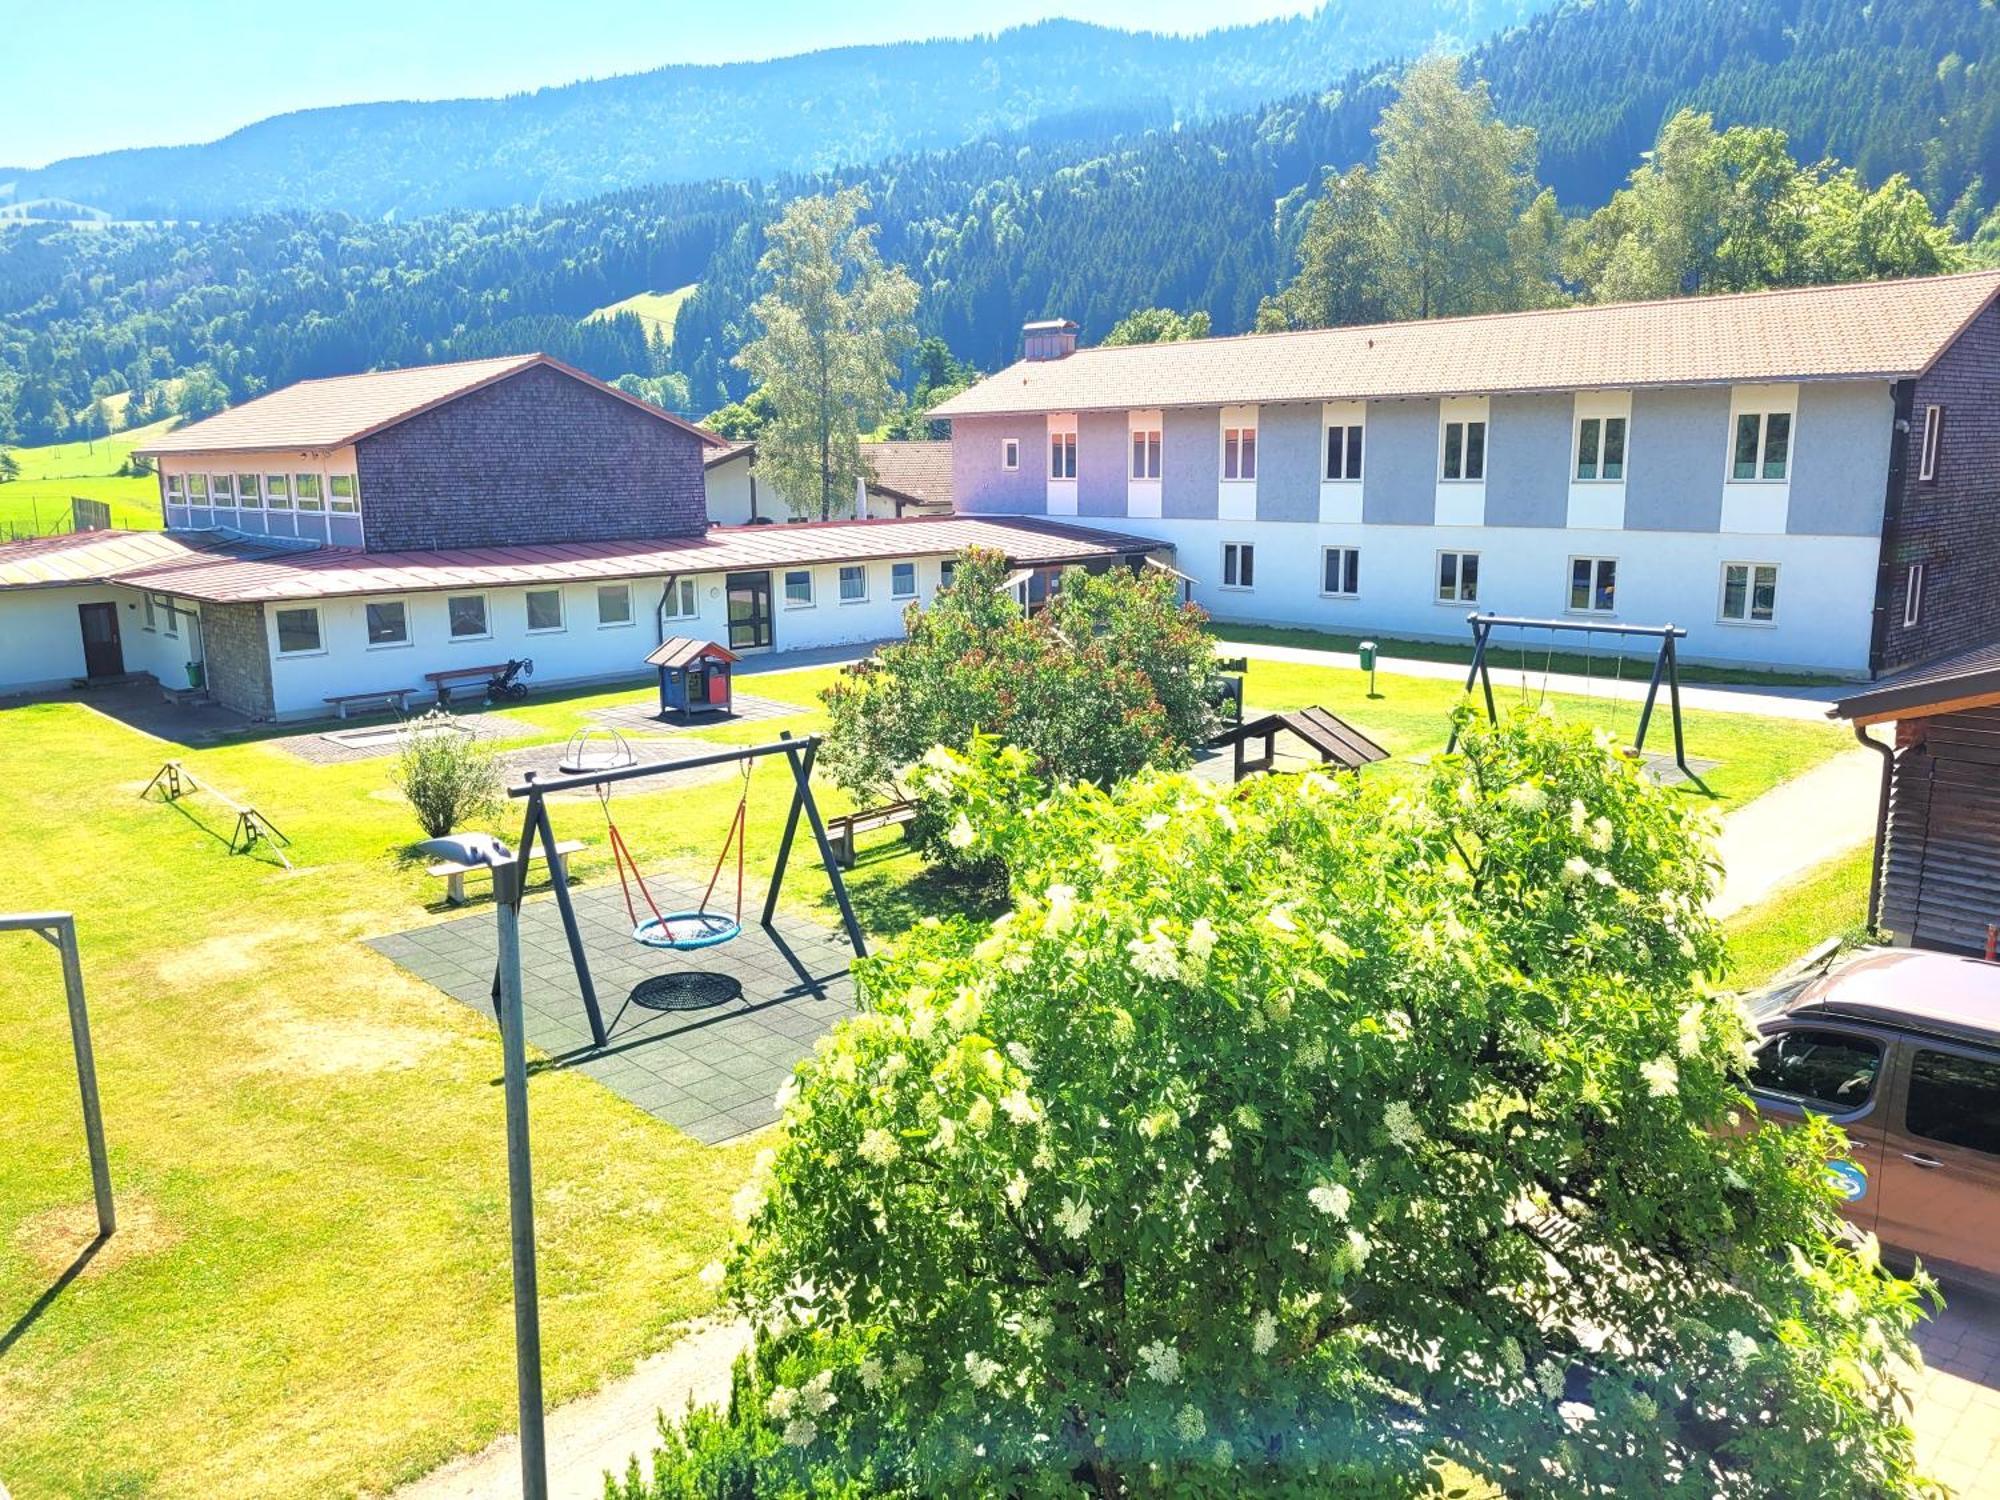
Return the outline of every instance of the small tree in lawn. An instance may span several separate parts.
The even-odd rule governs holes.
[[[1716,882],[1701,815],[1584,732],[1528,715],[1496,727],[1465,722],[1462,754],[1437,757],[1406,783],[1267,776],[1234,791],[1150,773],[1112,790],[1041,782],[1024,751],[980,740],[966,758],[941,750],[918,769],[1013,877],[1013,911],[992,926],[934,922],[858,969],[872,1006],[818,1049],[783,1095],[784,1132],[738,1200],[749,1226],[726,1271],[729,1294],[759,1329],[729,1413],[670,1437],[654,1487],[628,1495],[1381,1496],[1432,1493],[1444,1458],[1511,1495],[1882,1497],[1923,1493],[1897,1402],[1921,1294],[1847,1237],[1823,1168],[1843,1147],[1831,1125],[1739,1132],[1748,1025],[1736,1002],[1707,988],[1725,954],[1704,905]]]
[[[427,836],[437,839],[465,829],[466,823],[495,814],[503,802],[503,778],[491,746],[468,732],[450,714],[434,709],[404,726],[399,738],[399,749],[392,776],[397,787],[409,802]]]

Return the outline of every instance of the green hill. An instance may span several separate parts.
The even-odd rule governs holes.
[[[158,529],[162,523],[157,479],[150,475],[119,475],[133,448],[165,433],[175,424],[173,419],[100,439],[10,449],[21,469],[20,478],[0,484],[0,539],[21,535],[56,533],[69,530],[73,496],[110,503],[113,526],[125,529]]]
[[[590,312],[585,321],[610,319],[628,311],[640,320],[650,339],[656,336],[667,346],[672,346],[676,318],[681,307],[697,288],[692,284],[666,292],[640,292]]]

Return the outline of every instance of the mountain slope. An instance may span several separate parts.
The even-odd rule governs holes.
[[[15,177],[14,198],[74,198],[124,218],[204,218],[287,208],[333,208],[370,216],[575,199],[641,184],[818,171],[1045,125],[1075,135],[1077,116],[1093,127],[1165,124],[1248,108],[1274,97],[1323,86],[1357,64],[1440,46],[1466,46],[1547,0],[1403,0],[1391,6],[1336,0],[1313,14],[1184,37],[1054,21],[986,37],[829,50],[766,62],[672,67],[497,99],[342,106],[277,116],[201,146],[128,150],[68,160]]]

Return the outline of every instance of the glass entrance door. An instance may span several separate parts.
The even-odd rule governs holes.
[[[736,651],[767,649],[773,645],[772,574],[768,571],[727,575],[726,583],[728,634],[728,646]]]

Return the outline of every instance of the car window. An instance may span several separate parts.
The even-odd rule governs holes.
[[[1831,1112],[1846,1112],[1861,1108],[1870,1098],[1881,1066],[1882,1052],[1878,1044],[1863,1037],[1837,1032],[1802,1029],[1781,1032],[1766,1041],[1755,1053],[1750,1070],[1750,1085],[1757,1091],[1785,1097]]]
[[[2000,1156],[2000,1064],[1937,1051],[1918,1050],[1913,1060],[1905,1112],[1907,1131],[1923,1138]]]

